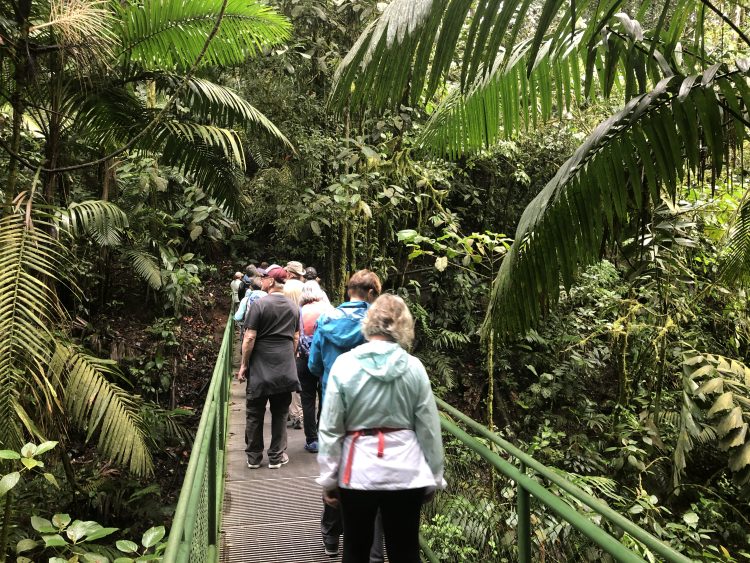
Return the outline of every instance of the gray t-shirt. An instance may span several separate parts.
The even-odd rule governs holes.
[[[244,324],[245,330],[255,330],[257,334],[254,347],[248,365],[248,382],[246,392],[248,398],[259,398],[275,394],[300,390],[294,354],[294,335],[299,329],[299,308],[281,293],[272,293],[255,302],[248,310]]]

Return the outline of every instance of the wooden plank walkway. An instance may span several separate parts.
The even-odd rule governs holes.
[[[265,452],[261,468],[252,470],[246,467],[244,435],[245,425],[245,384],[238,384],[236,380],[232,383],[227,454],[227,472],[222,525],[221,560],[226,563],[308,563],[340,561],[340,557],[325,556],[320,530],[320,517],[322,510],[321,489],[314,481],[318,474],[317,456],[302,449],[305,442],[303,430],[288,429],[288,447],[289,463],[278,469],[269,469]],[[270,443],[270,414],[267,410],[263,439],[267,448]]]

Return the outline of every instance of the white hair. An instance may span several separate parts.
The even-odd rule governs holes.
[[[314,280],[309,280],[304,283],[300,297],[299,304],[302,306],[309,303],[320,301],[326,304],[330,304],[329,298],[324,290],[320,286],[318,282]]]
[[[284,290],[283,292],[285,297],[286,297],[296,305],[299,306],[300,297],[304,283],[299,280],[295,279],[288,279],[283,286]]]

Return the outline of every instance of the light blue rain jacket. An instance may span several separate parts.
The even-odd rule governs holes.
[[[319,427],[319,463],[321,472],[318,481],[326,490],[340,485],[352,439],[346,433],[354,430],[384,428],[405,430],[386,434],[385,456],[377,456],[377,435],[359,437],[356,443],[351,487],[367,489],[444,488],[443,476],[444,458],[438,413],[428,377],[420,360],[410,355],[396,343],[383,341],[371,341],[339,356],[331,369]]]

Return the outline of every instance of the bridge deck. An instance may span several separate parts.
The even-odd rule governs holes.
[[[227,454],[227,476],[223,512],[221,561],[228,563],[307,563],[340,561],[340,557],[329,557],[324,554],[320,530],[320,517],[322,506],[320,487],[313,481],[318,473],[316,456],[302,449],[305,442],[303,430],[288,429],[288,454],[291,461],[279,469],[269,469],[266,453],[260,469],[250,469],[246,467],[244,435],[245,423],[245,384],[232,383]],[[270,414],[267,410],[264,432],[266,449],[270,443]]]

